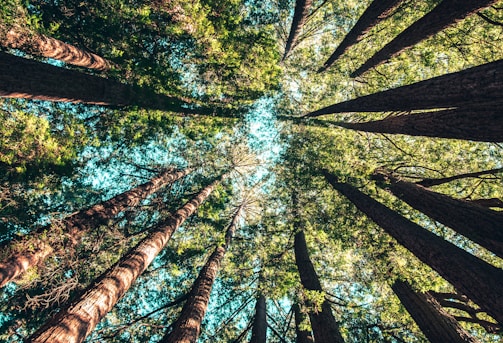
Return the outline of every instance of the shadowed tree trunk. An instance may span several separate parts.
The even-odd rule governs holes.
[[[221,180],[217,179],[180,208],[173,214],[153,229],[137,246],[132,249],[88,287],[86,291],[74,301],[65,309],[58,313],[31,336],[26,342],[35,343],[49,342],[54,343],[74,343],[84,341],[100,321],[114,306],[166,245],[174,232],[188,217],[192,215],[213,190]]]
[[[88,208],[77,212],[63,219],[61,224],[52,224],[39,228],[33,233],[28,236],[36,242],[36,247],[31,250],[26,249],[17,253],[0,263],[0,287],[22,275],[28,268],[36,266],[43,262],[53,251],[53,247],[42,238],[45,232],[52,230],[52,226],[61,225],[62,232],[68,237],[70,246],[73,247],[77,245],[87,230],[106,224],[115,216],[128,208],[136,206],[139,202],[157,191],[162,187],[175,181],[189,174],[193,169],[189,168],[181,171],[166,170],[159,175],[148,182],[140,185],[135,188]]]
[[[417,184],[426,187],[430,187],[438,185],[461,179],[472,177],[476,177],[503,172],[503,168],[495,168],[497,169],[485,170],[476,172],[466,173],[456,175],[448,177],[440,178],[428,178],[416,183]]]
[[[430,37],[446,28],[479,11],[499,1],[497,0],[444,0],[432,10],[405,30],[368,60],[359,68],[351,74],[351,77],[358,77],[368,70],[381,64],[405,50]]]
[[[471,254],[412,222],[363,193],[353,186],[338,182],[337,177],[326,171],[321,172],[332,186],[351,201],[354,205],[399,242],[403,246],[410,251],[420,260],[435,270],[458,290],[469,297],[490,315],[499,322],[503,322],[503,271],[479,259]]]
[[[480,342],[467,333],[451,315],[447,313],[433,296],[427,293],[419,293],[414,291],[408,283],[398,280],[391,286],[394,292],[421,330],[431,343],[476,343]]]
[[[267,331],[267,318],[266,303],[266,299],[264,295],[260,294],[258,298],[257,298],[255,310],[255,315],[253,323],[252,334],[251,338],[250,343],[266,343]]]
[[[296,343],[314,343],[314,341],[310,331],[301,329],[301,324],[304,320],[308,320],[307,319],[303,313],[301,312],[299,304],[295,304],[294,307],[295,323],[296,339]]]
[[[305,117],[313,117],[333,113],[356,112],[402,111],[446,108],[466,106],[481,106],[488,103],[501,103],[501,95],[503,91],[503,60],[493,62],[464,70],[459,72],[447,74],[412,84],[364,96],[329,106],[305,115]]]
[[[503,142],[503,117],[502,110],[495,107],[494,109],[480,109],[472,107],[473,108],[459,108],[455,109],[390,117],[382,120],[358,123],[348,123],[340,122],[336,124],[341,127],[362,131],[379,133],[402,134],[417,136],[460,139],[487,142]]]
[[[18,49],[30,54],[51,58],[62,61],[68,64],[79,66],[102,71],[110,69],[111,63],[105,59],[95,54],[83,50],[54,38],[39,34],[34,34],[21,29],[10,29],[7,33],[5,39],[0,42],[6,48]]]
[[[357,43],[375,26],[390,15],[404,0],[373,0],[369,6],[361,16],[351,30],[345,37],[335,51],[318,71],[318,72],[322,72],[329,68],[334,62],[351,47]]]
[[[477,205],[489,208],[493,207],[498,208],[503,208],[503,202],[501,199],[497,198],[490,198],[486,199],[477,199],[465,200],[470,203],[477,204]]]
[[[503,212],[493,210],[462,200],[452,198],[446,195],[434,192],[422,186],[395,178],[389,173],[381,170],[377,170],[372,177],[377,180],[386,182],[386,188],[390,190],[393,194],[411,206],[437,221],[451,228],[460,234],[479,244],[503,259]]]
[[[288,55],[295,46],[296,42],[305,23],[307,19],[311,5],[312,5],[312,0],[297,0],[296,3],[290,31],[289,36],[286,43],[285,52],[283,56],[282,60],[285,60]]]

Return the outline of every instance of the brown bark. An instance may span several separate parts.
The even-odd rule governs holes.
[[[301,312],[299,304],[295,304],[294,307],[295,323],[296,339],[296,343],[314,343],[314,341],[310,331],[304,330],[303,331],[300,327],[301,323],[306,319],[304,314]]]
[[[312,0],[297,0],[296,3],[290,31],[289,36],[287,40],[284,54],[282,60],[285,60],[295,45],[302,29],[307,19],[311,5],[312,5]]]
[[[210,194],[219,182],[218,178],[180,208],[171,216],[162,222],[143,239],[137,246],[132,249],[88,287],[86,291],[66,308],[59,312],[25,341],[32,343],[70,343],[83,342],[99,322],[114,306],[166,245],[174,232],[186,219],[194,213],[201,204]]]
[[[438,185],[465,178],[476,177],[503,172],[503,168],[495,168],[495,169],[479,171],[477,172],[465,173],[452,176],[443,178],[435,178],[437,179],[430,178],[424,179],[416,184],[426,187],[430,187]]]
[[[499,1],[497,0],[444,0],[432,10],[405,30],[368,60],[359,68],[351,74],[351,77],[358,77],[368,70],[381,64],[409,48],[441,31],[446,28],[483,9]]]
[[[488,198],[486,199],[476,199],[466,200],[467,202],[477,204],[477,205],[489,208],[493,207],[494,208],[503,208],[503,202],[501,199],[497,198]]]
[[[335,176],[324,170],[323,175],[332,186],[351,201],[355,206],[363,212],[403,246],[414,254],[419,260],[428,265],[454,286],[458,290],[469,297],[490,315],[499,322],[503,322],[503,271],[483,261],[416,224],[412,222],[363,193],[353,186],[339,182]]]
[[[30,54],[58,60],[65,62],[65,63],[97,70],[102,71],[109,70],[111,66],[110,62],[100,56],[83,50],[54,38],[39,34],[33,34],[20,29],[11,28],[7,33],[5,39],[0,42],[5,48],[18,49]]]
[[[404,0],[373,0],[369,6],[361,16],[351,30],[345,37],[341,43],[330,57],[318,71],[318,72],[322,72],[329,68],[338,58],[354,45],[363,39],[364,36],[375,26],[390,15]]]
[[[467,333],[452,316],[445,311],[434,297],[427,293],[419,293],[414,291],[408,283],[398,280],[393,284],[392,288],[402,304],[406,309],[417,324],[421,330],[431,343],[443,343],[447,342],[454,343],[477,343],[478,341]]]
[[[162,187],[183,177],[192,171],[191,168],[179,171],[166,170],[150,181],[93,206],[74,213],[63,220],[62,227],[63,233],[68,236],[71,248],[77,245],[87,230],[105,224],[115,216],[126,209],[136,206],[139,202],[149,195],[154,193]],[[0,287],[22,275],[29,268],[35,266],[43,262],[54,249],[49,243],[45,242],[41,237],[46,231],[50,231],[54,224],[39,228],[29,237],[37,242],[37,247],[33,250],[27,250],[17,253],[0,263]]]
[[[266,299],[264,295],[260,294],[256,301],[255,314],[252,330],[252,334],[251,338],[250,343],[266,343],[267,331],[267,320],[266,303]]]
[[[422,81],[412,84],[364,96],[329,106],[305,115],[305,117],[313,117],[332,113],[359,112],[402,111],[429,109],[436,109],[469,106],[481,106],[488,103],[500,103],[503,90],[503,59],[486,64]]]
[[[431,112],[397,116],[391,117],[381,120],[359,123],[337,123],[338,126],[351,129],[368,132],[398,134],[403,134],[417,136],[459,139],[488,142],[503,142],[503,116],[501,108],[495,108],[493,109],[461,108]]]
[[[411,206],[437,221],[451,228],[460,234],[479,244],[494,253],[498,256],[503,258],[503,212],[493,210],[463,200],[455,199],[443,194],[434,192],[422,186],[395,178],[389,173],[382,171],[376,171],[373,176],[374,179],[387,181],[386,186],[393,194]]]

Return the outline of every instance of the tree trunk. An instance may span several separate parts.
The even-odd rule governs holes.
[[[189,103],[179,99],[155,93],[145,88],[127,85],[114,80],[86,74],[75,70],[70,70],[0,52],[0,97],[19,98],[64,102],[83,103],[88,104],[110,106],[138,106],[144,108],[180,113],[209,115],[214,113],[214,109],[203,107],[194,107]]]
[[[190,173],[193,169],[189,168],[184,170],[178,171],[166,170],[159,175],[148,182],[140,185],[135,188],[88,208],[77,212],[69,216],[62,221],[62,229],[64,234],[68,236],[71,247],[77,246],[87,230],[106,224],[110,220],[119,213],[127,209],[135,206],[149,195],[154,193],[162,187],[179,179]],[[51,230],[54,224],[50,224],[36,230],[34,239],[36,243],[36,247],[32,250],[25,250],[15,254],[6,260],[0,263],[0,287],[13,280],[23,274],[28,268],[36,266],[43,262],[50,254],[53,250],[49,243],[45,242],[41,236],[47,231]]]
[[[390,174],[382,171],[376,171],[373,176],[374,179],[389,182],[386,186],[393,194],[414,208],[435,220],[451,228],[460,234],[479,244],[494,253],[503,259],[503,212],[493,210],[462,200],[452,198],[446,195],[434,192],[422,186],[397,179]]]
[[[285,60],[295,45],[297,40],[304,25],[307,19],[311,5],[312,5],[312,0],[297,0],[296,3],[290,31],[289,36],[286,43],[285,52],[283,56],[282,60]]]
[[[254,322],[253,323],[252,334],[251,338],[250,343],[266,343],[267,331],[267,320],[266,303],[266,299],[264,295],[260,294],[256,302]]]
[[[503,91],[503,59],[486,64],[422,81],[413,84],[368,95],[329,106],[305,115],[305,117],[313,117],[332,113],[359,112],[404,111],[427,109],[435,109],[468,106],[474,106],[490,103],[501,103],[501,95]]]
[[[498,173],[503,172],[503,168],[495,168],[497,169],[485,170],[476,172],[466,173],[456,175],[448,177],[442,178],[435,178],[437,179],[430,178],[424,179],[416,184],[426,187],[430,187],[438,185],[465,178],[473,177],[477,177],[490,174],[494,174]]]
[[[503,208],[503,202],[501,199],[497,198],[489,198],[487,199],[477,199],[465,200],[469,203],[477,204],[477,205],[489,208],[493,207],[496,208]]]
[[[430,37],[446,28],[479,11],[499,1],[497,0],[444,0],[432,10],[405,30],[379,51],[376,53],[359,68],[351,74],[351,77],[358,77],[368,70],[381,64],[405,50]]]
[[[503,322],[503,271],[481,260],[462,249],[446,241],[440,237],[412,222],[363,193],[353,186],[343,183],[339,183],[336,177],[324,170],[323,175],[332,186],[351,201],[357,207],[420,260],[435,270],[458,290],[465,294],[495,319],[499,322]]]
[[[351,47],[357,43],[375,26],[390,15],[404,0],[373,0],[372,2],[359,19],[355,25],[342,41],[335,51],[318,71],[318,72],[322,72],[329,68],[334,62]]]
[[[162,222],[143,239],[137,246],[132,249],[88,287],[86,291],[66,308],[58,313],[31,336],[26,342],[35,343],[49,342],[54,343],[71,343],[82,342],[102,319],[114,306],[166,245],[174,232],[188,217],[192,215],[213,190],[221,180],[217,179],[180,208],[171,216]]]
[[[337,125],[346,128],[362,131],[379,133],[402,134],[417,136],[460,139],[487,142],[503,142],[503,116],[500,109],[495,107],[494,109],[480,110],[476,108],[459,108],[455,109],[390,117],[381,120],[359,123],[337,123]]]
[[[5,39],[0,42],[5,48],[18,49],[27,53],[53,59],[59,60],[69,64],[101,71],[109,70],[112,64],[105,59],[95,54],[86,51],[51,37],[40,34],[33,34],[21,29],[10,29],[7,33]]]
[[[452,316],[445,311],[434,297],[427,293],[419,293],[414,291],[408,283],[398,280],[393,284],[392,288],[402,304],[406,309],[417,324],[421,330],[431,343],[477,343],[478,341],[467,333]]]
[[[306,321],[305,315],[301,312],[300,307],[298,304],[294,304],[295,323],[296,339],[296,343],[314,343],[314,341],[310,331],[301,329],[301,324],[305,319]]]

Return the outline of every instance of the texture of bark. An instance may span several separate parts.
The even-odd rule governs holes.
[[[252,332],[250,343],[266,343],[267,325],[266,299],[264,295],[260,294],[256,302],[255,311],[255,315],[253,323]]]
[[[438,185],[461,179],[473,177],[478,177],[503,172],[503,168],[495,168],[495,169],[479,171],[477,172],[465,173],[442,178],[430,178],[424,179],[416,184],[426,187],[430,187]]]
[[[304,330],[300,327],[302,322],[307,319],[305,315],[301,312],[299,304],[295,304],[294,307],[295,323],[296,339],[296,343],[314,343],[314,341],[310,331]]]
[[[323,67],[318,70],[318,72],[322,72],[329,68],[342,55],[350,48],[357,43],[362,40],[365,35],[375,26],[390,15],[404,0],[374,0],[360,17],[354,26],[334,52],[324,64]]]
[[[334,175],[322,170],[323,175],[332,186],[351,201],[354,205],[382,228],[386,232],[393,237],[403,246],[410,251],[420,260],[436,271],[459,291],[465,294],[491,316],[499,322],[503,322],[503,271],[483,261],[460,248],[412,222],[368,196],[349,184],[340,183]]]
[[[83,342],[101,320],[114,306],[166,245],[174,232],[187,218],[193,214],[205,199],[209,196],[220,180],[217,179],[180,208],[171,216],[157,226],[138,245],[132,249],[88,287],[86,291],[67,307],[58,313],[25,341],[35,343],[70,343]]]
[[[297,0],[296,3],[290,31],[289,36],[286,43],[285,51],[283,56],[283,60],[286,58],[296,44],[297,40],[304,25],[307,19],[311,5],[312,5],[312,0]]]
[[[351,77],[358,77],[368,70],[381,64],[405,50],[430,37],[448,27],[479,11],[496,3],[499,0],[443,0],[440,4],[405,30],[368,60],[359,68],[351,74]]]

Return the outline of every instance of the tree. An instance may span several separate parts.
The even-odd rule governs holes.
[[[414,291],[408,283],[397,279],[392,285],[392,289],[400,300],[402,304],[407,310],[431,343],[442,343],[446,342],[459,343],[475,343],[479,341],[475,339],[464,330],[454,318],[445,311],[434,297],[428,293],[422,293]]]
[[[487,175],[503,172],[503,168],[497,168],[493,169],[474,172],[466,173],[455,175],[449,177],[437,178],[427,178],[420,181],[416,184],[426,187],[430,187],[440,185],[449,182],[465,178],[477,177]]]
[[[153,260],[166,245],[177,228],[181,226],[186,219],[192,215],[220,182],[221,178],[218,178],[181,207],[172,215],[160,223],[137,245],[128,252],[115,264],[111,267],[90,285],[83,294],[76,299],[68,306],[46,322],[43,326],[28,338],[27,342],[59,342],[63,343],[74,342],[82,342],[102,319],[114,306],[127,291],[135,281],[147,268]]]
[[[364,96],[329,106],[305,115],[305,117],[313,117],[331,113],[356,112],[401,111],[469,106],[473,106],[501,101],[500,95],[503,88],[503,59],[475,67],[425,80],[412,84]]]
[[[255,312],[252,329],[252,334],[251,338],[250,343],[265,343],[267,336],[267,316],[266,299],[263,294],[259,294],[259,295],[256,301]]]
[[[500,257],[503,257],[503,233],[501,229],[503,225],[503,213],[486,208],[463,200],[455,199],[443,194],[432,191],[420,185],[401,180],[395,177],[388,172],[381,170],[377,170],[373,175],[374,179],[387,182],[385,187],[391,191],[394,195],[401,199],[414,208],[420,211],[491,251]]]
[[[338,58],[354,45],[363,39],[364,36],[374,27],[383,20],[387,18],[404,0],[374,0],[360,17],[349,33],[345,36],[343,40],[334,52],[317,72],[322,72],[326,70],[334,63],[338,60]]]
[[[503,271],[485,262],[410,221],[348,184],[339,182],[335,176],[327,171],[321,172],[328,182],[338,191],[351,201],[358,209],[364,213],[403,246],[410,251],[420,260],[436,271],[459,291],[465,294],[499,322],[503,321]]]
[[[190,173],[194,169],[188,168],[184,170],[177,170],[167,169],[151,180],[119,195],[90,207],[79,211],[71,215],[64,219],[63,224],[62,232],[67,235],[73,248],[79,243],[82,237],[88,230],[105,224],[118,214],[128,208],[136,206],[139,202],[168,184],[172,183]],[[6,260],[0,263],[0,287],[5,286],[8,282],[13,280],[20,276],[30,268],[39,265],[52,253],[54,249],[50,243],[45,241],[43,237],[47,231],[51,230],[53,224],[39,228],[33,233],[29,235],[30,244],[36,243],[34,249],[23,249],[22,251],[15,253]]]
[[[371,68],[375,67],[403,51],[428,38],[461,20],[499,1],[497,0],[473,0],[469,2],[461,0],[444,0],[430,12],[417,21],[399,35],[365,62],[362,66],[352,73],[350,77],[358,77]]]
[[[284,54],[282,60],[285,60],[291,51],[295,46],[296,42],[305,23],[307,19],[311,5],[312,5],[312,0],[296,0],[295,9],[291,27],[289,35],[287,40]]]
[[[296,304],[295,302],[294,307],[295,324],[296,338],[296,343],[313,343],[314,341],[312,337],[311,332],[302,328],[301,326],[303,322],[307,319],[303,313],[301,312],[300,307],[297,302]]]

